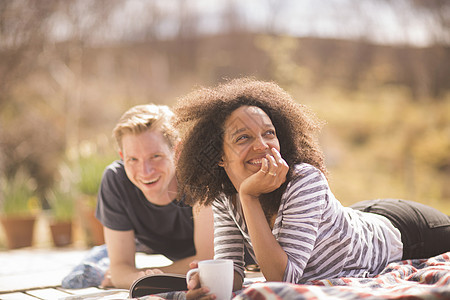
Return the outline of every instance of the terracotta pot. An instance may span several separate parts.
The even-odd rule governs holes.
[[[95,217],[95,212],[93,211],[87,211],[85,216],[87,220],[88,221],[91,241],[93,245],[102,245],[105,243],[104,239],[103,226],[99,220]]]
[[[57,247],[63,247],[71,244],[72,242],[72,221],[55,221],[50,224],[50,228],[53,241],[53,244]]]
[[[9,249],[15,249],[25,247],[31,247],[33,239],[34,228],[36,217],[34,216],[1,216],[1,222],[5,231],[7,241],[7,245]]]
[[[78,199],[78,205],[79,215],[81,219],[81,223],[86,235],[86,241],[88,246],[94,246],[101,245],[105,244],[103,230],[103,226],[99,220],[95,216],[95,205],[92,204],[96,201],[95,197],[84,195]]]

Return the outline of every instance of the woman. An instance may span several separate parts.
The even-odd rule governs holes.
[[[295,103],[289,94],[273,83],[257,81],[243,78],[210,89],[206,88],[200,89],[180,99],[175,109],[178,118],[177,125],[182,132],[181,146],[178,150],[177,173],[180,192],[187,195],[187,201],[193,204],[199,202],[213,205],[215,230],[214,237],[215,258],[234,259],[235,275],[234,289],[241,289],[243,278],[243,250],[245,245],[257,261],[266,280],[302,283],[312,280],[345,276],[367,276],[377,274],[390,262],[402,259],[431,256],[450,250],[450,222],[449,217],[432,208],[412,202],[397,200],[378,200],[374,202],[358,204],[358,210],[344,207],[331,192],[325,175],[326,171],[322,153],[313,137],[321,125],[304,106]],[[190,283],[188,298],[202,297],[207,291],[206,287],[200,289],[195,277]]]

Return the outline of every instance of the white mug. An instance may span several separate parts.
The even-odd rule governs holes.
[[[208,287],[210,291],[210,294],[214,294],[218,300],[230,300],[232,295],[233,282],[234,274],[233,261],[228,259],[219,259],[215,260],[205,260],[198,262],[198,268],[195,268],[188,271],[186,275],[186,279],[187,283],[188,283],[194,273],[198,272],[200,279],[200,283],[202,287]]]

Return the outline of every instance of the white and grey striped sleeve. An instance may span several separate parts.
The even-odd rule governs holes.
[[[214,259],[230,259],[234,261],[234,268],[244,279],[244,239],[240,231],[230,213],[229,209],[226,204],[226,199],[220,198],[222,199],[217,199],[213,202],[214,222]]]

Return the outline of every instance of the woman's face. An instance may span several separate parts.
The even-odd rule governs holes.
[[[240,184],[248,177],[259,171],[261,167],[262,160],[267,154],[272,155],[271,148],[274,148],[280,151],[280,147],[276,132],[271,120],[263,110],[255,106],[242,106],[232,112],[230,116],[226,119],[224,126],[224,143],[223,148],[224,154],[220,164],[225,170],[234,187],[239,190]]]

